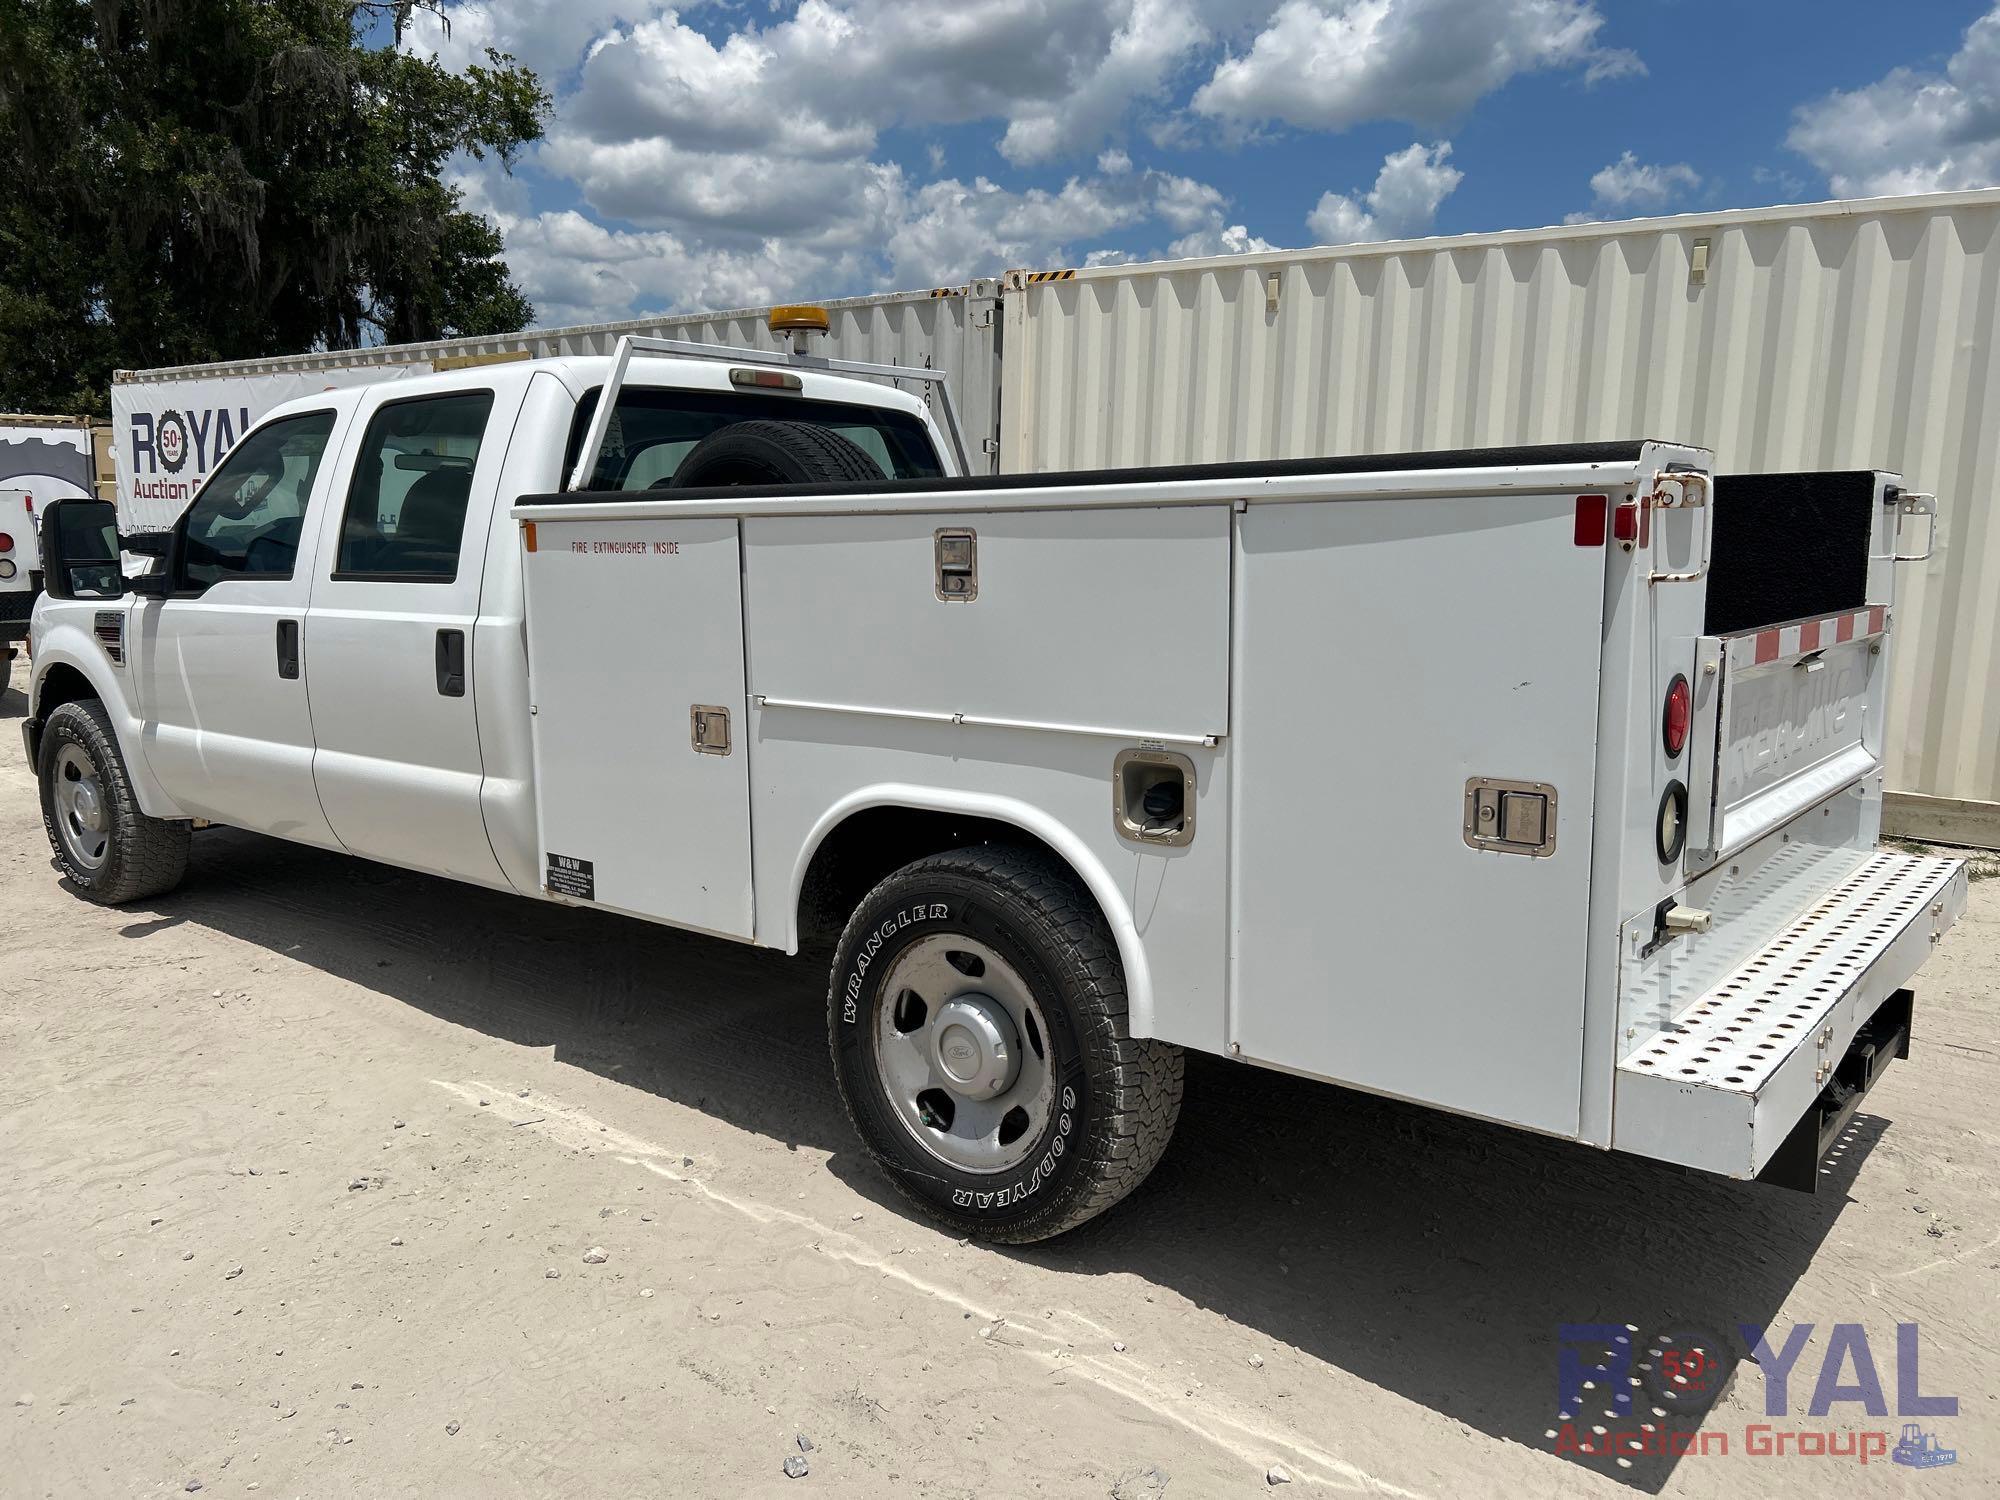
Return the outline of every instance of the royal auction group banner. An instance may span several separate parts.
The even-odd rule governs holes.
[[[112,386],[112,413],[117,500],[121,528],[128,531],[167,529],[173,525],[198,487],[242,436],[278,404],[318,392],[430,372],[429,363],[412,363],[213,378],[121,383]]]

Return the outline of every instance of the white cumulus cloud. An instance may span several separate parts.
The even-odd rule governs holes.
[[[1224,0],[806,0],[772,14],[631,0],[576,0],[560,9],[526,0],[470,0],[453,8],[450,37],[422,15],[407,44],[462,62],[489,44],[525,56],[558,90],[556,111],[531,168],[568,185],[580,207],[536,213],[490,169],[465,164],[467,190],[501,226],[509,258],[545,322],[741,304],[782,296],[926,285],[1009,267],[1072,263],[1103,237],[1154,236],[1189,254],[1265,245],[1227,217],[1226,196],[1208,183],[1136,164],[1122,142],[1167,105],[1166,91],[1234,8]],[[935,139],[906,165],[883,147],[887,131],[931,129],[992,121],[994,146],[1014,165],[1073,164],[1071,175],[1020,187],[945,171],[946,154]]]
[[[1112,170],[1071,177],[1055,188],[1009,189],[982,177],[913,183],[894,164],[867,164],[867,189],[826,220],[783,234],[702,234],[668,226],[625,229],[605,226],[577,211],[533,212],[513,184],[486,166],[470,164],[457,180],[469,207],[489,215],[502,231],[510,265],[537,302],[538,320],[546,325],[612,320],[640,313],[715,310],[866,287],[888,289],[945,284],[1009,267],[1041,267],[1269,249],[1273,246],[1225,220],[1226,199],[1216,188],[1187,177],[1112,161]],[[1094,257],[1087,247],[1105,236],[1130,233],[1158,225],[1179,238],[1142,256],[1116,251]]]
[[[459,0],[448,33],[425,11],[415,15],[404,45],[464,64],[493,46],[525,60],[557,96],[547,135],[512,182],[487,163],[460,164],[469,200],[500,225],[510,262],[546,324],[940,284],[997,270],[1272,250],[1219,184],[1162,168],[1161,159],[1202,142],[1245,139],[1272,125],[1336,130],[1371,120],[1446,121],[1522,74],[1558,73],[1589,81],[1641,69],[1637,57],[1606,45],[1601,0],[768,0]],[[1425,234],[1461,177],[1443,140],[1390,154],[1371,187],[1323,196],[1309,223],[1319,241]],[[977,172],[979,134],[1006,170]]]
[[[1448,163],[1452,144],[1443,141],[1428,145],[1418,142],[1385,158],[1373,186],[1364,194],[1324,193],[1308,217],[1306,226],[1316,244],[1339,244],[1420,236],[1432,229],[1440,205],[1463,179],[1463,173]]]
[[[2000,181],[2000,5],[1972,23],[1942,73],[1899,67],[1860,89],[1833,92],[1800,108],[1786,142],[1826,174],[1832,191],[1842,196],[1864,196],[1986,187]]]
[[[1666,210],[1700,189],[1704,178],[1687,163],[1657,164],[1640,162],[1633,151],[1626,150],[1619,159],[1596,172],[1589,180],[1593,198],[1591,209],[1566,215],[1565,223],[1581,223]]]
[[[1275,121],[1302,128],[1339,130],[1368,121],[1394,119],[1424,127],[1442,126],[1462,116],[1477,100],[1522,74],[1551,69],[1580,70],[1588,83],[1644,70],[1635,53],[1602,47],[1597,40],[1605,19],[1592,0],[1282,0],[1245,52],[1224,57],[1191,102],[1194,110],[1243,129]]]

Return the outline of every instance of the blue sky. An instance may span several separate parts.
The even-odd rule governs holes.
[[[466,200],[501,224],[512,266],[546,325],[944,284],[999,270],[1519,227],[1870,194],[1986,186],[2000,180],[2000,1],[1652,0],[703,0],[671,7],[644,0],[459,0],[447,36],[422,15],[407,44],[460,63],[495,45],[538,71],[557,99],[547,138],[507,175],[491,163],[461,165]]]

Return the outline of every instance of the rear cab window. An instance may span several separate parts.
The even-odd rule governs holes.
[[[599,460],[585,489],[631,491],[670,487],[682,461],[702,439],[725,427],[747,420],[777,420],[806,423],[831,430],[860,447],[881,469],[885,479],[942,478],[943,470],[926,424],[915,414],[898,410],[763,394],[627,386],[621,390]],[[602,389],[586,392],[573,419],[564,466],[565,476],[574,468]]]
[[[458,573],[462,537],[475,469],[495,397],[493,391],[483,389],[385,402],[372,416],[360,446],[346,501],[334,577],[383,581],[452,582]]]

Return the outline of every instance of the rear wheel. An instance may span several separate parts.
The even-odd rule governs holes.
[[[164,893],[181,883],[188,859],[190,827],[187,823],[153,819],[140,812],[123,759],[102,705],[93,699],[60,704],[49,716],[41,735],[39,775],[45,827],[59,867],[81,894],[101,904],[121,904]]]
[[[843,1101],[862,1140],[908,1198],[958,1231],[1017,1244],[1045,1239],[1074,1227],[1117,1203],[1150,1173],[1171,1136],[1181,1097],[1182,1057],[1178,1047],[1130,1036],[1122,969],[1100,912],[1070,872],[1036,852],[987,846],[952,851],[904,867],[875,888],[850,919],[835,959],[829,1002],[830,1045]]]

